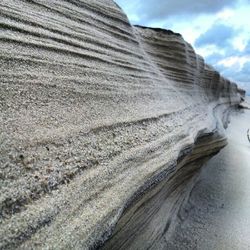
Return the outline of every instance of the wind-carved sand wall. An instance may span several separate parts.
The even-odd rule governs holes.
[[[174,228],[175,221],[182,218],[178,210],[188,196],[202,163],[222,148],[227,143],[222,133],[230,108],[239,105],[242,93],[235,84],[222,77],[203,60],[181,36],[170,31],[131,26],[122,10],[112,0],[2,0],[0,4],[0,85],[0,217],[0,249],[16,248],[23,249],[45,248],[54,249],[85,249],[101,247],[108,249],[141,249],[158,247],[159,239],[166,239]]]

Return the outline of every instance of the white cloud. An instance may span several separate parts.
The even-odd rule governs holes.
[[[221,65],[227,68],[233,67],[233,66],[238,68],[238,71],[240,71],[243,67],[246,62],[250,61],[250,56],[233,56],[229,57],[219,61],[217,64],[217,65]]]
[[[210,44],[200,48],[196,48],[196,52],[204,57],[208,57],[214,54],[220,55],[223,56],[225,55],[225,51],[224,50],[219,48],[215,45],[214,44]]]
[[[217,13],[216,18],[220,20],[224,20],[226,21],[233,17],[235,15],[235,11],[231,9],[225,8],[227,9],[224,9],[221,11]]]
[[[243,35],[240,35],[233,38],[232,43],[232,44],[234,48],[235,49],[241,52],[243,52],[246,47],[248,41],[245,36],[243,32]]]

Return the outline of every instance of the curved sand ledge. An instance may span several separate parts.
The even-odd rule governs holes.
[[[63,249],[67,248],[84,249],[97,247],[108,238],[125,209],[148,189],[161,181],[160,185],[180,174],[178,158],[188,159],[193,156],[183,156],[191,152],[197,138],[205,134],[222,134],[230,108],[239,104],[243,93],[236,85],[225,79],[205,63],[183,39],[180,35],[168,32],[131,26],[124,14],[113,1],[77,1],[73,0],[63,1],[19,1],[5,0],[0,4],[1,26],[1,63],[0,136],[1,191],[0,200],[1,222],[0,231],[1,243],[0,248],[7,249],[17,247],[22,249],[41,248]],[[213,140],[215,152],[224,144]],[[190,164],[184,159],[183,177]]]
[[[183,207],[188,199],[196,180],[199,176],[199,171],[202,165],[222,148],[226,145],[226,139],[215,133],[210,135],[199,137],[193,147],[192,153],[180,158],[177,165],[174,169],[173,174],[164,177],[159,184],[155,185],[143,195],[138,197],[124,213],[118,222],[112,235],[102,248],[103,249],[159,249],[164,248],[164,243],[161,247],[158,242],[165,242],[172,234],[178,221],[179,210]]]

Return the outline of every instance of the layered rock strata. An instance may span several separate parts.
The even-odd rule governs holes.
[[[0,170],[0,249],[16,248],[23,249],[43,248],[54,249],[87,249],[101,247],[108,238],[107,246],[115,248],[114,241],[123,244],[126,227],[118,234],[119,228],[144,199],[150,208],[149,196],[155,197],[157,213],[150,207],[158,222],[166,214],[155,237],[171,228],[168,216],[173,216],[184,200],[202,162],[226,144],[222,134],[230,108],[239,104],[242,91],[233,83],[224,78],[204,61],[180,35],[169,31],[131,26],[122,10],[112,0],[2,0],[0,4],[0,84]],[[144,218],[140,207],[137,222],[150,227],[140,234],[146,236],[150,230],[151,217]],[[124,247],[142,247],[141,239],[136,238]],[[199,143],[195,146],[196,139],[208,135],[205,145]],[[135,220],[130,226],[140,227]]]

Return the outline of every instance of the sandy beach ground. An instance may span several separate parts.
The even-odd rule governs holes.
[[[237,249],[241,250],[246,249],[250,249],[250,144],[247,139],[247,129],[250,128],[250,110],[245,110],[241,113],[236,113],[232,115],[230,124],[227,130],[228,144],[220,153],[209,161],[203,169],[199,180],[195,186],[186,205],[182,209],[180,215],[181,223],[177,226],[177,230],[168,241],[166,249],[221,249]]]

